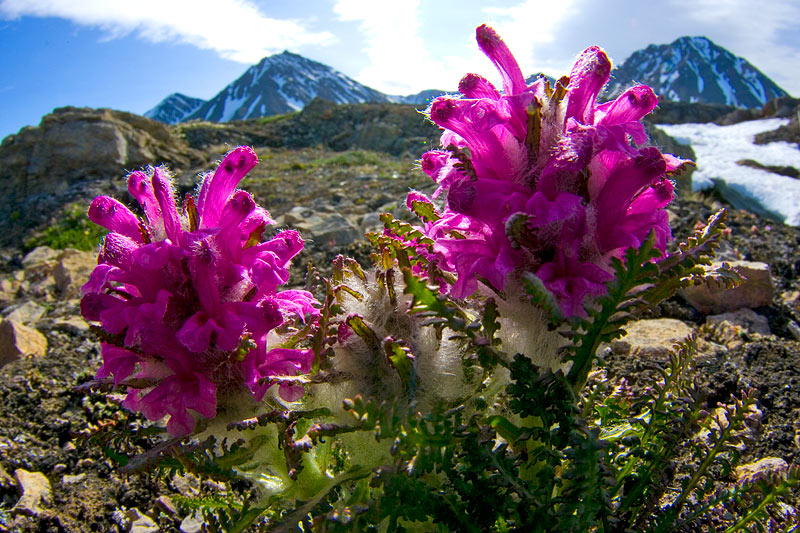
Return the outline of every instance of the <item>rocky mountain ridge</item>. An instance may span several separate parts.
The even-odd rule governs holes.
[[[155,107],[144,113],[145,117],[165,123],[169,124],[173,124],[181,122],[200,108],[205,102],[205,100],[184,95],[180,93],[173,93],[166,98]]]
[[[174,93],[145,113],[146,117],[172,124],[193,120],[224,122],[276,115],[301,110],[315,98],[321,98],[338,104],[375,103],[424,104],[444,92],[436,90],[426,90],[407,96],[388,95],[359,83],[331,67],[290,52],[286,51],[262,59],[259,63],[249,68],[237,79],[208,101]]]
[[[669,44],[651,45],[644,49],[636,51],[613,71],[613,79],[606,90],[606,95],[610,98],[622,93],[626,88],[636,83],[647,84],[666,100],[695,103],[709,103],[748,108],[759,108],[772,99],[789,95],[784,90],[745,59],[734,55],[705,37],[682,37]]]
[[[446,91],[431,89],[407,96],[389,95],[363,85],[331,67],[296,54],[285,52],[264,58],[208,101],[174,93],[145,113],[146,117],[172,124],[193,120],[224,122],[275,115],[300,110],[315,98],[323,98],[338,103],[399,103],[423,106]],[[614,70],[612,80],[605,93],[606,98],[615,97],[635,82],[649,84],[664,100],[725,105],[737,108],[759,108],[772,99],[788,94],[742,57],[738,57],[704,37],[682,37],[668,45],[651,45],[635,52],[621,65]],[[540,74],[527,77],[528,83],[534,81]]]

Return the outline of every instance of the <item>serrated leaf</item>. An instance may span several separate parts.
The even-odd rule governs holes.
[[[383,349],[388,361],[397,372],[403,384],[408,400],[414,399],[416,388],[416,366],[415,357],[411,350],[404,341],[395,339],[388,337],[383,342]]]
[[[436,210],[432,203],[418,200],[411,201],[411,210],[421,219],[425,222],[436,222],[442,218],[440,214]]]

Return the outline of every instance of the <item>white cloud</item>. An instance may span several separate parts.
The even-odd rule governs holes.
[[[364,51],[369,62],[355,77],[359,82],[391,94],[409,94],[422,89],[437,88],[444,90],[455,90],[458,81],[467,71],[468,61],[462,58],[444,57],[433,57],[428,43],[423,39],[420,0],[405,0],[401,2],[393,2],[389,8],[385,3],[368,0],[336,0],[333,9],[339,20],[358,23],[364,43]]]
[[[501,36],[515,56],[524,74],[529,75],[539,71],[556,76],[568,74],[572,66],[571,51],[557,59],[543,55],[539,51],[544,44],[556,43],[559,38],[559,31],[568,19],[581,15],[578,6],[579,0],[562,0],[558,1],[542,0],[526,0],[509,7],[488,7],[481,10],[491,18],[490,24]]]
[[[216,51],[221,57],[248,64],[255,63],[263,57],[290,48],[311,44],[325,44],[335,41],[334,36],[327,32],[312,32],[296,20],[282,20],[265,16],[254,3],[248,0],[1,0],[0,5],[0,16],[11,18],[26,16],[65,18],[81,25],[102,28],[111,39],[133,33],[150,42],[174,41]]]

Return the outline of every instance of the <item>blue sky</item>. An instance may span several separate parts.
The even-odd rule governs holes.
[[[554,75],[566,74],[575,55],[590,44],[600,44],[618,64],[634,51],[650,44],[668,43],[683,35],[703,35],[754,64],[790,93],[800,96],[800,1],[774,0],[758,4],[750,0],[666,0],[651,3],[623,0],[543,0],[434,2],[430,0],[303,0],[294,2],[261,0],[0,0],[0,138],[39,121],[42,115],[64,105],[112,108],[142,113],[173,92],[209,99],[261,58],[287,49],[331,66],[373,88],[392,94],[409,94],[427,88],[454,89],[463,74],[472,71],[494,78],[493,69],[474,44],[474,27],[486,21],[495,27],[508,43],[526,73],[545,72]]]

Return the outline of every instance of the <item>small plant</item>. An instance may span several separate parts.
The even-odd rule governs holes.
[[[370,267],[339,255],[327,279],[310,267],[307,291],[277,291],[286,280],[286,265],[303,244],[292,232],[260,242],[269,215],[235,185],[257,162],[247,147],[231,152],[178,212],[165,170],[132,173],[128,184],[146,214],[142,220],[111,198],[100,197],[91,204],[90,218],[110,230],[81,307],[103,341],[104,364],[88,388],[116,387],[129,391],[122,407],[141,412],[150,423],[113,418],[88,433],[125,472],[192,473],[227,484],[225,494],[180,500],[185,509],[200,509],[211,531],[600,531],[788,530],[799,525],[795,506],[800,470],[780,467],[731,477],[758,421],[755,400],[748,391],[711,410],[695,384],[695,337],[680,342],[647,389],[636,391],[604,374],[598,348],[624,335],[627,324],[680,289],[711,278],[730,288],[741,280],[727,265],[711,269],[711,259],[726,231],[724,209],[668,255],[665,244],[672,238],[664,208],[673,198],[671,178],[687,163],[647,146],[640,120],[657,105],[651,89],[639,86],[602,105],[595,101],[612,68],[603,51],[593,46],[582,53],[571,74],[551,86],[543,79],[527,85],[511,53],[493,30],[481,25],[477,43],[502,72],[503,94],[482,78],[469,74],[459,87],[464,97],[434,99],[428,116],[443,128],[442,148],[423,155],[421,168],[440,185],[431,198],[412,191],[406,204],[421,220],[417,226],[383,215],[384,231],[368,235],[373,247]],[[368,161],[352,151],[343,161]]]
[[[340,153],[336,155],[312,161],[312,165],[321,166],[330,165],[344,167],[349,167],[365,165],[372,165],[380,167],[384,167],[387,163],[386,159],[386,155],[362,150],[348,150]]]
[[[73,248],[84,251],[95,251],[106,233],[104,229],[90,222],[86,217],[85,207],[77,204],[72,204],[66,207],[55,223],[51,225],[24,243],[24,249],[30,250],[38,246],[45,246],[55,249]]]

